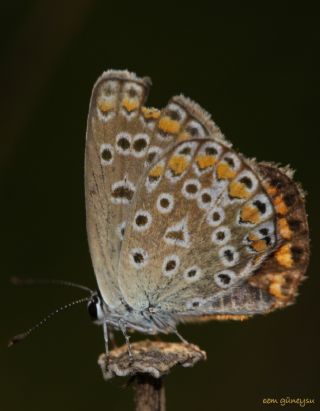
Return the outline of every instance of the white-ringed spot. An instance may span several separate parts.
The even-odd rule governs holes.
[[[190,245],[190,237],[187,226],[187,222],[186,218],[184,218],[176,224],[167,228],[167,229],[164,236],[164,240],[167,244],[171,245],[176,246],[176,245],[184,248],[188,248]]]
[[[140,269],[147,265],[149,257],[147,252],[144,249],[140,248],[135,248],[130,250],[130,261],[133,266],[137,269]]]
[[[214,208],[208,212],[207,217],[207,221],[208,225],[212,227],[216,227],[220,225],[224,220],[225,216],[224,210],[223,209],[219,207],[216,207]]]
[[[180,260],[178,256],[176,255],[169,255],[171,256],[166,256],[163,262],[162,269],[162,273],[167,277],[171,277],[176,274],[177,271],[180,265]]]
[[[227,245],[221,248],[220,248],[218,253],[220,258],[221,258],[223,265],[227,267],[231,267],[237,264],[239,260],[239,254],[233,246]]]
[[[133,229],[140,232],[145,231],[149,228],[152,222],[152,217],[150,213],[148,211],[144,210],[138,210],[135,215],[134,217],[133,224]]]
[[[200,209],[209,210],[212,208],[215,202],[214,189],[204,188],[199,193],[197,197],[197,202],[198,206]]]
[[[108,165],[112,164],[114,156],[114,149],[112,145],[110,144],[101,144],[100,149],[101,164],[104,166],[108,166]]]
[[[233,285],[237,278],[235,272],[234,272],[230,270],[224,270],[215,274],[214,275],[214,280],[218,287],[224,289],[228,288]]]
[[[220,246],[227,244],[230,241],[231,237],[231,232],[229,228],[225,226],[221,226],[214,230],[211,237],[212,242],[217,245]]]
[[[117,182],[112,185],[111,190],[111,201],[115,204],[129,204],[132,198],[135,191],[135,187],[133,183],[131,182],[126,178],[124,178],[124,179]]]
[[[147,152],[150,139],[148,135],[144,133],[140,133],[135,135],[132,141],[132,153],[136,158],[140,158],[144,156]]]
[[[117,152],[122,155],[129,155],[131,151],[131,146],[132,136],[128,133],[124,132],[120,132],[116,137],[116,146],[115,144],[116,150]]]
[[[193,266],[186,269],[183,275],[186,282],[191,283],[195,282],[199,280],[201,276],[201,272],[200,268],[196,266]]]
[[[174,198],[172,194],[166,193],[161,193],[158,197],[156,205],[159,212],[163,214],[167,214],[171,212],[173,210],[174,204]]]
[[[201,188],[201,184],[198,179],[186,179],[184,183],[182,189],[182,193],[185,198],[189,200],[194,199],[196,199],[199,191]]]

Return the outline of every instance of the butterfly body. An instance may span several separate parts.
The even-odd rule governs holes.
[[[235,151],[205,111],[195,103],[182,96],[173,97],[162,111],[144,106],[151,81],[126,71],[109,70],[101,76],[94,87],[91,99],[88,119],[86,149],[86,174],[85,178],[88,240],[99,291],[95,320],[122,330],[128,328],[150,334],[175,332],[178,323],[208,319],[238,319],[257,314],[263,314],[292,303],[308,263],[309,250],[307,222],[302,191],[292,180],[290,170],[279,168],[269,163],[260,163],[247,159]]]

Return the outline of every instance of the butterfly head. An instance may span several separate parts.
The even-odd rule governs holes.
[[[102,298],[98,292],[94,292],[88,302],[87,307],[89,315],[92,321],[97,324],[101,324],[102,323],[106,316],[105,307],[105,305]]]

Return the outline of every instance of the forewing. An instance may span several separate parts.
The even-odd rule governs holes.
[[[206,125],[209,120],[199,107],[187,99],[177,97],[172,100],[181,105],[186,113],[187,121],[180,133],[194,134],[193,128],[201,132],[202,136],[194,139],[176,139],[176,143],[167,150],[140,181],[133,203],[119,262],[119,283],[125,299],[132,307],[143,310],[151,306],[155,311],[174,313],[194,312],[203,313],[203,306],[237,286],[241,285],[274,249],[276,242],[275,215],[274,208],[265,190],[257,173],[250,164],[244,161],[240,155],[236,154],[224,140],[211,134]],[[191,122],[194,127],[186,126]]]
[[[146,98],[150,82],[149,78],[139,79],[133,73],[114,71],[108,71],[99,78],[93,89],[90,105],[87,130],[85,174],[85,189],[88,239],[94,268],[101,294],[107,303],[112,307],[118,305],[121,297],[117,277],[117,268],[121,245],[131,200],[136,190],[137,183],[144,167],[141,157],[145,155],[150,141],[150,134],[147,127],[141,122],[140,116],[142,105]]]

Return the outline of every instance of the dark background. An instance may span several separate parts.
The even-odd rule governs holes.
[[[305,6],[294,9],[285,0],[273,9],[252,9],[239,2],[239,8],[214,2],[165,3],[161,2],[114,2],[86,0],[46,1],[2,3],[0,35],[1,53],[1,118],[0,122],[1,200],[0,236],[1,240],[1,350],[0,410],[128,410],[133,408],[131,389],[126,389],[122,380],[104,383],[96,363],[98,354],[103,351],[102,330],[91,325],[84,305],[71,309],[19,345],[7,351],[6,344],[8,337],[27,328],[57,306],[83,295],[82,291],[56,288],[15,288],[9,285],[8,278],[14,275],[68,279],[94,287],[95,282],[86,240],[83,180],[83,161],[87,112],[92,85],[103,70],[111,68],[127,68],[141,75],[149,75],[154,82],[148,104],[162,107],[172,95],[182,92],[197,101],[208,110],[234,146],[249,157],[291,164],[308,195],[307,200],[313,252],[307,280],[301,288],[297,304],[287,309],[243,323],[212,323],[184,326],[180,330],[185,337],[207,351],[208,361],[189,369],[176,369],[166,378],[168,410],[236,410],[285,409],[279,406],[262,405],[263,398],[299,397],[316,399],[317,405],[306,409],[319,408],[319,307],[319,119],[319,11]]]

